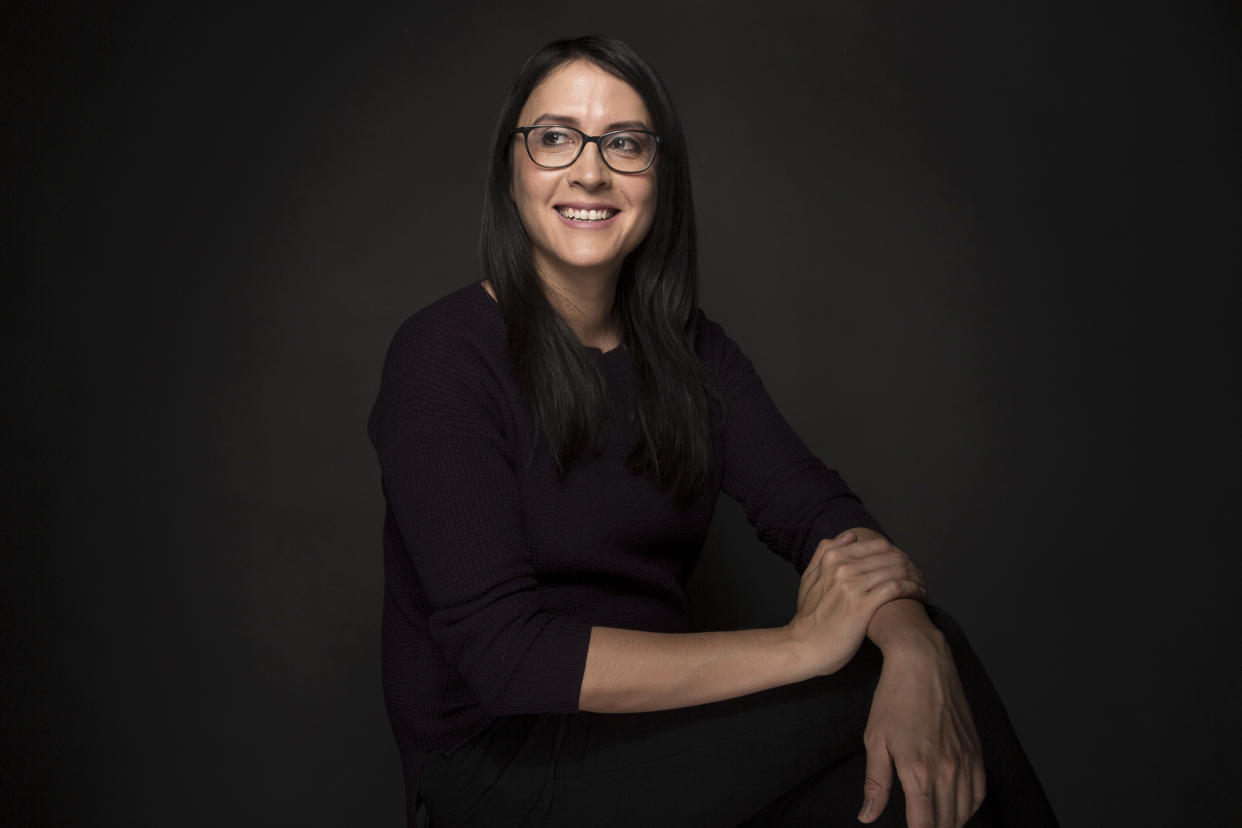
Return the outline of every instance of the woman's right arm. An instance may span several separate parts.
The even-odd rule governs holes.
[[[876,606],[917,592],[920,578],[905,560],[848,534],[819,545],[803,576],[797,613],[788,625],[775,629],[693,634],[661,634],[595,627],[545,610],[536,593],[538,581],[524,547],[519,490],[496,413],[501,404],[486,391],[493,382],[478,350],[433,325],[407,324],[393,341],[369,430],[381,462],[384,488],[428,607],[427,629],[441,653],[451,660],[486,709],[496,715],[574,710],[637,711],[689,706],[748,694],[836,670],[854,655]]]
[[[820,543],[801,579],[796,616],[786,625],[778,628],[702,633],[668,634],[599,627],[592,628],[579,704],[581,710],[610,713],[654,711],[703,704],[758,692],[836,671],[851,659],[862,642],[873,614],[883,604],[901,597],[921,598],[926,594],[921,575],[904,555],[883,541],[859,541],[852,531]]]

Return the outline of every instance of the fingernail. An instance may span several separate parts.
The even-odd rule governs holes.
[[[858,818],[861,820],[867,819],[870,815],[873,804],[871,800],[865,800]]]

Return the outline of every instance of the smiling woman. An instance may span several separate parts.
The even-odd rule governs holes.
[[[654,135],[642,145],[648,148],[643,154],[637,150],[652,121],[643,100],[632,86],[591,62],[579,58],[549,73],[528,97],[520,114],[522,141],[514,141],[511,194],[523,226],[530,237],[534,265],[562,314],[573,313],[580,324],[588,320],[574,309],[611,307],[622,262],[648,234],[656,209],[658,179],[649,164],[654,160]],[[619,332],[607,325],[578,331],[584,342],[607,350],[619,344]],[[616,170],[608,159],[631,160],[632,172]],[[606,144],[585,135],[583,131],[612,135]]]
[[[847,824],[855,819],[891,825],[1055,825],[1055,819],[990,684],[966,640],[943,612],[920,603],[927,593],[919,569],[891,542],[840,477],[813,456],[781,416],[740,348],[698,309],[695,222],[684,137],[668,93],[651,69],[622,42],[596,37],[549,43],[524,65],[502,110],[491,160],[482,236],[484,278],[412,315],[393,339],[368,431],[380,458],[386,502],[383,655],[387,707],[404,763],[411,824],[687,826]],[[794,617],[780,628],[691,633],[685,615],[685,588],[721,491],[742,502],[761,539],[802,573]]]

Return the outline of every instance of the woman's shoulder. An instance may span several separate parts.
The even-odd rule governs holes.
[[[719,385],[727,385],[742,372],[753,370],[751,365],[736,342],[728,335],[722,325],[708,317],[702,310],[697,309],[697,322],[696,350],[706,369]]]
[[[435,396],[452,393],[455,388],[477,393],[480,386],[509,376],[511,369],[507,349],[507,330],[498,307],[480,283],[472,283],[438,299],[409,316],[398,328],[391,341],[385,357],[381,382],[381,393],[388,388],[417,389],[419,394]]]
[[[480,283],[474,283],[442,297],[412,314],[400,325],[392,339],[384,361],[379,392],[368,423],[373,440],[404,427],[416,417],[438,422],[457,421],[498,409],[506,395],[500,386],[512,382],[507,354],[506,329],[498,307]]]
[[[506,334],[503,318],[498,307],[480,282],[473,282],[434,301],[410,315],[398,328],[392,339],[388,352],[389,362],[396,357],[408,357],[424,361],[473,353],[477,356],[494,355],[504,352]]]
[[[696,346],[700,352],[717,350],[729,339],[721,324],[711,319],[700,307],[695,310],[696,317],[697,339]]]

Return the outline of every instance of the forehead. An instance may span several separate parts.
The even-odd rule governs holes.
[[[532,91],[521,112],[521,124],[531,124],[547,116],[559,116],[555,121],[577,126],[588,132],[602,132],[613,123],[639,121],[651,127],[651,118],[641,96],[632,86],[592,63],[582,60],[574,60],[552,71]]]

